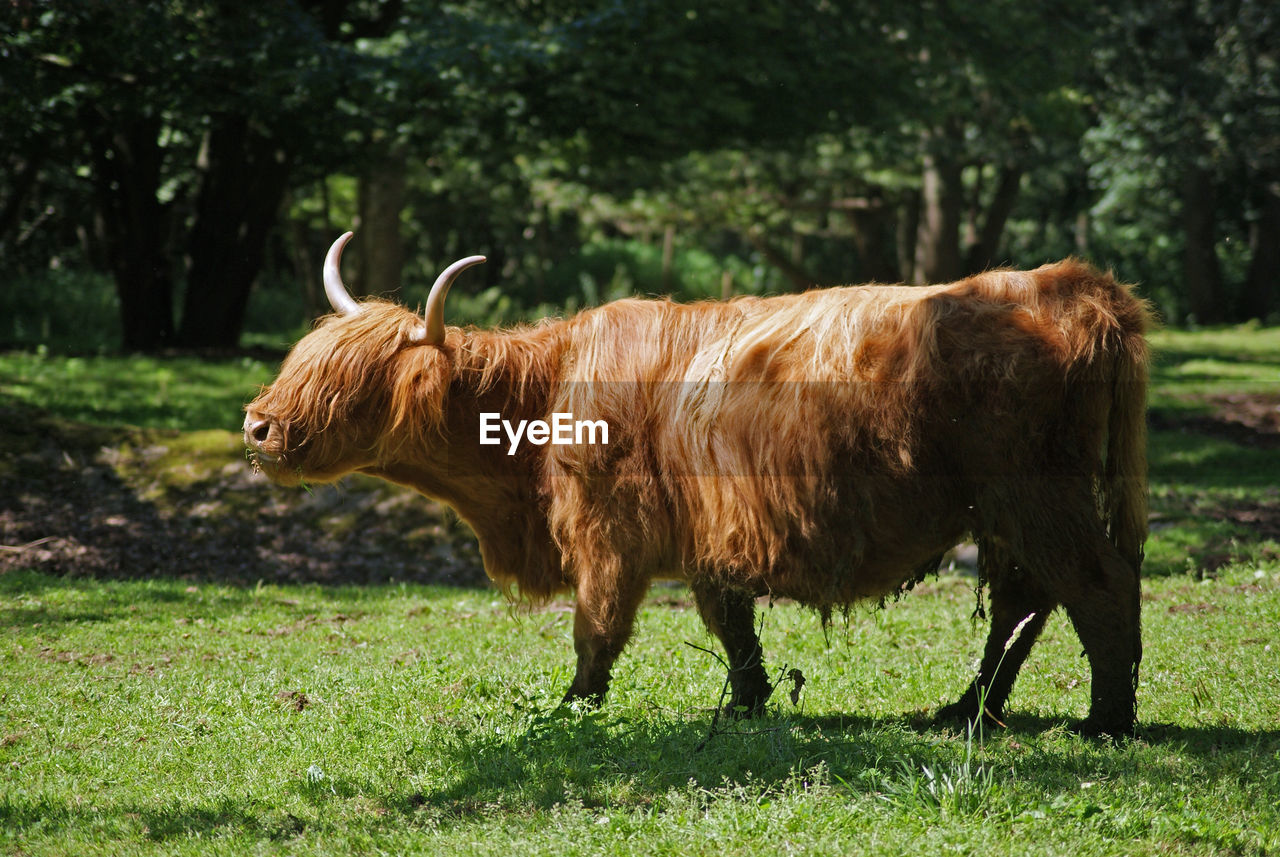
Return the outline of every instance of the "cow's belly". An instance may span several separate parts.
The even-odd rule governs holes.
[[[886,502],[851,513],[835,514],[810,538],[794,540],[797,549],[777,566],[764,571],[755,589],[818,606],[848,604],[867,599],[876,599],[899,590],[903,584],[933,570],[940,555],[962,541],[972,526],[965,506],[940,495],[931,498],[919,497],[903,502]]]

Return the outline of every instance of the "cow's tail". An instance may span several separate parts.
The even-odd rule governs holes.
[[[1140,573],[1148,530],[1148,503],[1146,437],[1146,408],[1148,377],[1148,353],[1145,334],[1150,322],[1150,314],[1146,303],[1133,296],[1124,286],[1118,286],[1121,309],[1117,314],[1121,329],[1115,354],[1102,491],[1108,537],[1132,572],[1129,602],[1132,606],[1131,638],[1132,682],[1136,691],[1142,652],[1140,625],[1141,586]]]
[[[1143,547],[1148,533],[1146,435],[1146,408],[1148,377],[1148,357],[1145,337],[1149,316],[1146,304],[1130,294],[1121,286],[1125,311],[1118,313],[1121,329],[1115,359],[1108,423],[1108,438],[1104,469],[1104,504],[1109,539],[1137,574],[1143,559]]]

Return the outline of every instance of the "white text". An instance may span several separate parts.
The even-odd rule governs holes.
[[[543,445],[549,442],[554,445],[583,444],[609,444],[609,427],[605,420],[574,420],[572,413],[552,413],[550,423],[542,420],[522,420],[514,424],[495,412],[481,412],[480,417],[480,445],[499,445],[504,432],[509,442],[508,455],[514,455],[522,439],[537,445]]]

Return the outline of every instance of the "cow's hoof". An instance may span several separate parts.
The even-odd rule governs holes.
[[[755,718],[764,714],[767,697],[748,701],[732,700],[720,710],[720,715],[726,718],[738,720]]]
[[[977,706],[963,700],[940,707],[934,715],[934,720],[939,723],[948,722],[972,722],[977,714]]]
[[[565,694],[560,705],[591,711],[598,709],[603,705],[604,693],[580,693],[571,689]]]
[[[1136,730],[1136,723],[1132,720],[1125,721],[1105,720],[1098,718],[1089,717],[1070,727],[1070,731],[1084,738],[1101,741],[1113,741],[1119,743],[1134,738]]]
[[[978,704],[965,698],[960,701],[941,707],[934,716],[935,723],[972,724],[978,719]],[[982,713],[982,725],[987,728],[1005,727],[1002,711],[993,711],[988,708]]]

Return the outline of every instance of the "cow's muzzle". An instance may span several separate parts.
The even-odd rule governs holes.
[[[276,459],[283,449],[283,432],[278,422],[250,410],[246,415],[243,430],[243,437],[245,445],[260,458],[271,460]]]

